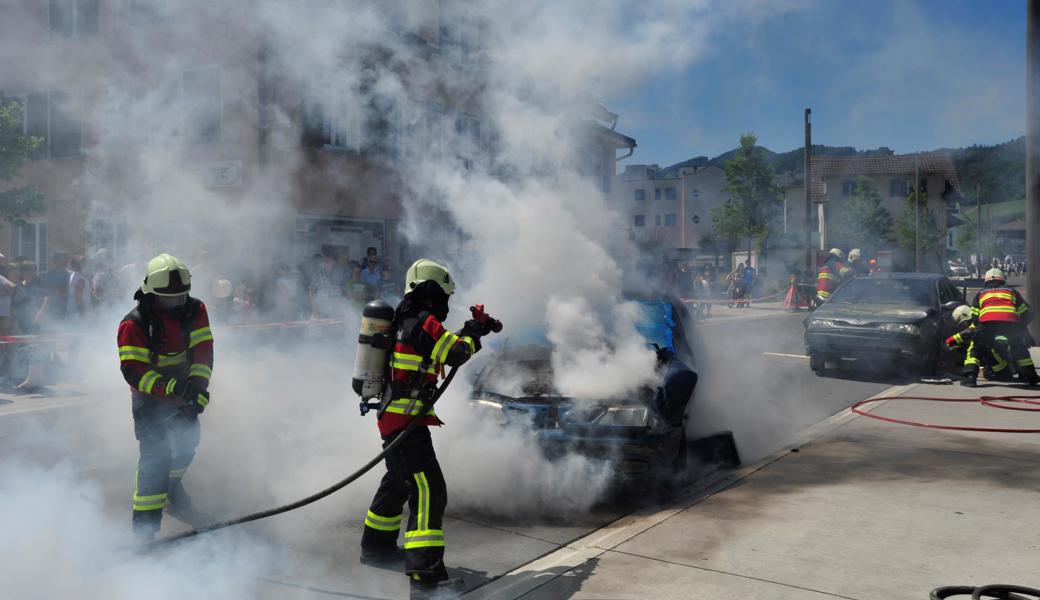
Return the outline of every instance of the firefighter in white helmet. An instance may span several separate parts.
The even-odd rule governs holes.
[[[432,408],[396,451],[386,457],[387,469],[366,515],[362,539],[362,562],[386,566],[404,560],[405,571],[410,579],[414,598],[460,588],[461,580],[449,579],[443,560],[445,543],[442,521],[446,504],[446,486],[433,446],[429,427],[443,424]],[[396,308],[391,329],[395,337],[390,362],[389,384],[379,408],[378,425],[384,448],[391,443],[420,412],[435,392],[439,375],[445,365],[457,368],[481,349],[480,338],[492,331],[496,322],[478,309],[456,334],[442,325],[448,314],[448,301],[455,288],[454,280],[443,265],[428,259],[419,259],[407,271],[404,298]],[[408,500],[411,509],[404,537],[403,553],[397,545],[402,519],[403,505]]]
[[[191,524],[198,520],[182,482],[200,439],[199,417],[209,402],[208,390],[213,364],[213,339],[205,306],[201,301],[189,296],[191,281],[189,270],[180,260],[164,252],[149,261],[144,279],[133,297],[138,304],[120,323],[117,337],[121,371],[131,390],[134,428],[140,452],[133,494],[132,527],[135,537],[143,541],[151,540],[160,529],[163,510],[168,507],[174,516]]]
[[[831,295],[837,288],[841,284],[843,275],[842,271],[848,268],[843,264],[844,254],[839,248],[832,248],[829,252],[827,259],[819,266],[817,280],[816,295],[813,303],[817,306],[827,301]]]
[[[993,268],[986,272],[984,287],[976,296],[972,304],[973,320],[978,330],[976,336],[969,345],[964,364],[965,385],[976,386],[980,366],[979,353],[995,348],[997,337],[1006,337],[1009,349],[1009,357],[1020,381],[1032,385],[1040,383],[1034,364],[1029,353],[1028,333],[1026,327],[1034,316],[1031,308],[1022,298],[1018,291],[1006,284],[1006,276],[1000,268]]]
[[[850,271],[848,277],[851,278],[865,276],[869,275],[869,268],[862,259],[861,249],[857,248],[849,250],[848,257],[848,267]]]

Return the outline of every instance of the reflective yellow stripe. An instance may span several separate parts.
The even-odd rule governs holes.
[[[410,549],[429,547],[443,547],[445,544],[443,530],[415,530],[415,531],[405,531],[405,538],[404,549]]]
[[[422,358],[416,355],[398,353],[394,353],[391,358],[390,365],[394,369],[410,371],[418,371],[421,364]],[[426,372],[431,374],[436,373],[436,369],[432,366],[426,368]]]
[[[178,479],[183,477],[186,473],[187,467],[180,469],[174,469],[169,471],[169,477],[172,479]]]
[[[473,339],[467,336],[462,336],[458,339],[469,347],[471,355],[476,353],[476,348]]]
[[[817,291],[817,295],[822,298],[824,299],[828,298],[831,294],[830,292],[819,290],[821,291]]]
[[[409,416],[417,416],[420,412],[423,406],[423,402],[417,399],[411,412],[407,412],[408,405],[412,403],[412,399],[397,399],[391,401],[384,412],[389,412]],[[436,416],[436,412],[432,409],[426,414],[429,416]]]
[[[159,367],[171,366],[185,363],[187,360],[187,352],[181,352],[174,354],[165,354],[167,355],[159,354],[157,363]]]
[[[399,531],[401,524],[402,518],[401,514],[395,517],[383,517],[374,513],[369,509],[364,524],[368,527],[381,531]]]
[[[137,361],[151,364],[151,356],[150,352],[147,348],[130,346],[119,346],[119,357],[121,361]]]
[[[1020,315],[1023,314],[1029,310],[1029,306],[1026,304],[1022,304],[1018,306],[1016,310]]]
[[[176,387],[177,381],[175,378],[170,378],[167,382],[165,387],[165,391],[166,395],[172,395],[175,387]]]
[[[972,341],[969,345],[966,352],[966,357],[964,363],[965,366],[977,366],[980,364],[978,360],[974,355],[974,342]]]
[[[191,365],[189,372],[189,377],[194,376],[203,378],[210,381],[212,374],[212,369],[208,365],[197,363]]]
[[[199,394],[196,399],[196,403],[200,406],[204,408],[208,406],[209,400],[208,396],[205,394]]]
[[[132,501],[134,511],[142,511],[159,510],[164,508],[167,500],[167,493],[163,493],[151,495],[140,495],[138,492],[139,470],[135,473],[134,486]]]
[[[431,353],[431,355],[435,363],[440,364],[444,363],[450,350],[459,339],[456,335],[449,331],[445,331],[435,345]]]
[[[1025,359],[1020,359],[1016,361],[1016,365],[1021,367],[1022,366],[1034,366],[1034,364],[1031,358],[1023,358]]]
[[[818,275],[818,279],[834,279],[836,278],[832,275],[828,273],[821,273]]]
[[[1014,301],[1014,294],[1007,292],[985,292],[979,297],[983,301],[987,300],[991,298],[1000,298],[1012,301]]]
[[[209,326],[194,330],[190,333],[189,340],[189,349],[194,347],[199,344],[206,341],[213,341],[213,337]]]
[[[418,503],[416,523],[417,530],[424,530],[428,528],[429,506],[429,490],[427,480],[423,471],[414,473],[418,494]]]
[[[138,389],[144,393],[151,394],[155,383],[160,379],[161,375],[157,372],[149,369],[141,378],[138,384]]]
[[[1017,314],[1016,308],[1011,307],[1000,306],[1002,307],[988,307],[981,310],[980,315],[984,315],[990,313],[1004,313]]]

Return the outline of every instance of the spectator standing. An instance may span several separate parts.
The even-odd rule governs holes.
[[[65,312],[67,322],[77,322],[83,320],[86,316],[90,301],[90,289],[86,278],[82,272],[84,260],[82,256],[76,255],[69,261]]]
[[[749,262],[744,270],[742,275],[743,283],[744,300],[743,305],[745,307],[750,307],[751,298],[753,294],[753,286],[756,280],[756,271]]]
[[[9,276],[17,280],[17,275],[12,273],[5,268],[0,276],[0,335],[9,335],[13,329],[12,316],[12,300],[17,287],[16,283],[8,278]]]
[[[378,257],[373,254],[369,254],[366,259],[366,264],[360,275],[360,280],[366,285],[366,298],[370,300],[378,297],[382,281],[381,270]],[[374,248],[369,249],[374,251]]]
[[[60,251],[53,254],[51,262],[51,269],[41,277],[43,285],[47,288],[49,300],[47,307],[47,318],[44,325],[54,327],[61,321],[65,319],[68,300],[69,280],[70,274],[68,270],[69,258],[66,252]]]
[[[701,295],[704,300],[705,309],[704,314],[704,318],[711,317],[712,299],[712,285],[710,271],[706,269],[701,278]]]
[[[336,262],[336,258],[330,254],[324,254],[321,258],[321,263],[312,276],[309,287],[311,318],[322,318],[339,317],[344,314],[344,277]]]
[[[40,332],[48,314],[48,306],[50,302],[50,289],[38,276],[37,266],[29,261],[19,265],[19,281],[12,300],[12,309],[17,335],[32,335]],[[49,353],[46,349],[33,345],[25,345],[15,350],[19,355],[19,363],[26,369],[26,375],[16,389],[22,392],[31,392],[43,384],[43,368]]]
[[[381,271],[381,281],[379,297],[384,300],[393,304],[399,303],[403,296],[402,289],[399,283],[392,276],[392,271],[389,267],[385,262]]]
[[[91,286],[92,302],[95,307],[101,308],[110,306],[117,290],[115,275],[107,249],[101,247],[95,254],[95,270],[91,279]]]
[[[368,287],[362,279],[362,272],[361,265],[355,261],[351,261],[351,275],[345,286],[345,292],[350,304],[354,310],[360,312],[367,301],[368,295]]]

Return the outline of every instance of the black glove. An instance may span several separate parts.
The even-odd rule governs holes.
[[[197,377],[189,377],[182,380],[178,380],[173,389],[173,395],[181,398],[191,403],[194,402],[199,394],[205,391],[204,381]]]
[[[471,318],[464,323],[463,331],[468,332],[465,334],[476,339],[477,338],[491,334],[491,324],[490,320],[482,322]]]
[[[209,402],[209,392],[201,392],[196,396],[196,400],[187,402],[180,410],[184,416],[193,421],[197,419],[198,415],[202,413]]]

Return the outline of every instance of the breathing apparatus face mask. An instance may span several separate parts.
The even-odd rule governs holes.
[[[186,306],[187,300],[187,294],[181,294],[173,296],[163,296],[155,295],[154,300],[156,306],[163,311],[170,313],[175,313],[180,311]]]

